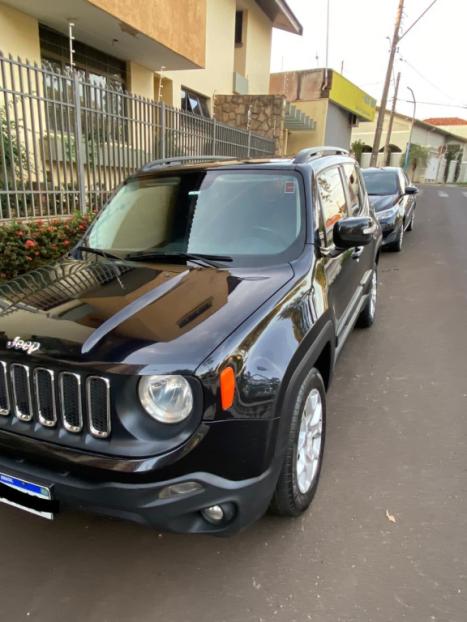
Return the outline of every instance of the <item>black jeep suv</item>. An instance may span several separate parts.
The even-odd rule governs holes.
[[[343,150],[326,147],[302,150],[294,159],[204,162],[157,161],[131,176],[117,191],[68,258],[0,286],[0,500],[49,518],[67,506],[133,520],[177,532],[232,533],[258,519],[270,505],[278,514],[294,516],[306,510],[318,485],[325,435],[325,392],[338,354],[355,323],[369,327],[374,320],[381,230],[368,201],[357,164]]]

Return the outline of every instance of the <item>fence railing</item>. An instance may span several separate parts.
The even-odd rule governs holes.
[[[78,72],[57,73],[43,66],[0,55],[0,220],[66,216],[78,210],[100,209],[113,189],[131,173],[149,161],[165,157],[218,155],[243,158],[268,156],[274,154],[274,141],[219,122],[214,119],[203,118],[149,99],[124,92],[111,90],[83,79]]]

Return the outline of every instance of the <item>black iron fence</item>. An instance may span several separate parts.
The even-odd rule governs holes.
[[[182,156],[206,156],[259,157],[273,155],[275,141],[207,118],[203,118],[149,99],[120,91],[108,89],[86,80],[77,72],[58,73],[50,67],[29,64],[0,54],[0,220],[66,216],[77,210],[84,211],[101,208],[109,194],[127,175],[154,159]]]

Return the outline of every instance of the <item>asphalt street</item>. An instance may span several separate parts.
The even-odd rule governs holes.
[[[406,234],[402,254],[384,253],[380,265],[380,282],[376,325],[370,330],[354,330],[341,356],[329,395],[327,448],[321,483],[311,509],[300,519],[286,520],[268,516],[246,531],[230,539],[160,534],[136,525],[75,513],[64,514],[52,523],[5,506],[0,507],[0,617],[1,621],[37,620],[43,622],[196,622],[308,622],[386,622],[406,620],[413,622],[466,622],[467,610],[467,188],[427,186],[417,201],[415,231]]]

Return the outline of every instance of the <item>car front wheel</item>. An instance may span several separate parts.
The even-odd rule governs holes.
[[[405,223],[401,222],[396,240],[389,245],[387,246],[388,250],[395,252],[399,252],[402,250],[404,233],[404,224]]]
[[[316,368],[312,368],[299,388],[291,405],[293,409],[288,435],[286,452],[282,468],[271,504],[271,510],[276,514],[284,516],[298,516],[308,508],[316,491],[320,474],[324,447],[326,412],[326,399],[324,383],[320,374]]]
[[[369,328],[374,322],[376,312],[377,294],[378,281],[377,270],[377,266],[375,265],[372,273],[370,289],[367,300],[357,320],[356,327],[363,328]]]

